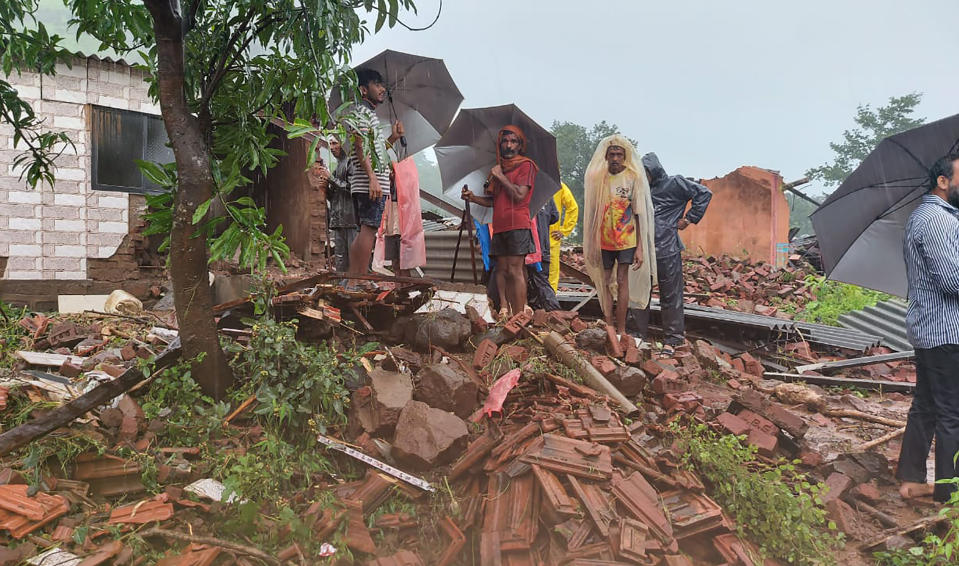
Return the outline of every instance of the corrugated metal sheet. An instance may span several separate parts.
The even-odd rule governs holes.
[[[883,345],[897,351],[907,351],[912,349],[907,337],[905,318],[908,305],[903,301],[894,299],[889,301],[881,302],[874,306],[844,314],[839,317],[839,324],[843,327],[881,336]]]
[[[803,339],[816,344],[844,348],[862,352],[883,342],[883,338],[875,333],[863,332],[859,330],[784,319],[721,309],[691,304],[687,304],[684,309],[687,319],[703,320],[749,327],[781,334],[784,339],[793,340]],[[587,293],[562,293],[559,298],[565,309],[586,297]],[[650,309],[660,311],[658,300],[653,299]],[[597,304],[594,310],[598,310],[598,301],[594,298],[592,302]]]
[[[459,233],[459,230],[441,230],[425,232],[427,263],[422,269],[425,276],[443,281],[449,281],[452,269],[454,255]],[[467,232],[463,231],[463,238],[457,263],[455,282],[473,282],[469,243]],[[481,280],[483,273],[483,267],[481,250],[476,245],[475,250],[476,255],[477,275]]]

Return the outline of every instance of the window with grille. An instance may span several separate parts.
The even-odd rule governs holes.
[[[136,193],[161,193],[161,188],[142,175],[135,161],[138,159],[160,163],[174,162],[173,150],[167,146],[168,138],[161,118],[153,115],[121,109],[93,106],[92,119],[92,186],[96,190]]]

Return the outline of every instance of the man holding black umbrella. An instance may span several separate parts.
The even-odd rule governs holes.
[[[382,77],[376,70],[358,69],[356,73],[362,101],[353,108],[354,119],[348,125],[353,138],[353,150],[350,157],[352,172],[350,179],[350,189],[355,201],[360,229],[349,250],[349,274],[360,275],[368,271],[377,231],[380,226],[390,186],[390,162],[385,145],[391,144],[404,135],[403,124],[399,121],[393,122],[391,135],[384,141],[379,119],[375,113],[375,108],[386,100],[387,92]],[[371,142],[364,147],[364,139]]]
[[[947,501],[957,484],[926,484],[926,463],[933,437],[936,441],[935,458],[935,480],[943,480],[958,477],[955,457],[959,451],[959,153],[952,153],[936,161],[930,171],[930,189],[910,216],[906,225],[903,249],[907,275],[909,306],[906,319],[909,338],[915,349],[917,374],[916,388],[902,443],[897,476],[901,481],[900,494],[907,498],[932,494],[937,502]]]
[[[477,196],[464,185],[461,195],[465,201],[493,208],[492,227],[493,232],[490,255],[496,258],[497,265],[495,271],[500,296],[504,296],[508,305],[501,304],[500,318],[511,316],[528,309],[525,273],[525,256],[536,251],[531,228],[530,202],[538,169],[537,165],[525,155],[527,144],[522,130],[516,126],[509,125],[499,130],[497,142],[497,164],[493,167],[487,180],[486,196]]]

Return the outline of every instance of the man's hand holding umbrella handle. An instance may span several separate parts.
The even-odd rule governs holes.
[[[690,222],[685,218],[680,218],[677,224],[677,228],[680,230],[684,230],[686,228],[690,225]]]
[[[391,136],[389,136],[388,141],[390,144],[394,144],[397,140],[403,138],[405,135],[405,130],[402,121],[398,120],[392,124]]]
[[[558,242],[562,240],[563,239],[563,235],[561,231],[559,230],[553,230],[551,233],[551,237],[556,241]]]

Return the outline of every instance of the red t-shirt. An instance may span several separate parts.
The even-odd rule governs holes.
[[[528,186],[529,190],[522,201],[514,201],[505,190],[499,190],[493,197],[493,207],[492,228],[494,233],[502,232],[519,229],[530,229],[531,223],[529,205],[533,191],[535,179],[535,170],[529,161],[523,163],[505,175],[510,182],[518,186]]]

